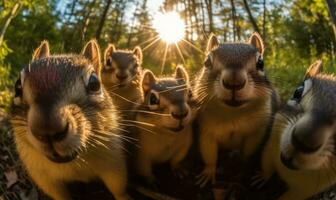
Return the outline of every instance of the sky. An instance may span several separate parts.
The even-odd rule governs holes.
[[[163,4],[164,0],[148,0],[147,3],[147,5],[149,12],[150,13],[154,15],[158,12],[161,5]],[[59,0],[57,7],[57,10],[61,11],[61,13],[65,13],[63,12],[66,8],[66,6],[69,1],[70,0]],[[134,8],[130,8],[131,12],[127,12],[126,15],[127,18],[130,19],[131,19],[131,17],[135,8],[133,7]]]
[[[164,1],[165,0],[148,0],[148,8],[149,10],[154,12],[158,11],[160,6],[161,6]]]

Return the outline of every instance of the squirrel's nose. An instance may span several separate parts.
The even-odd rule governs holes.
[[[42,142],[57,142],[61,141],[66,138],[67,135],[69,131],[69,123],[60,112],[56,111],[45,113],[35,110],[30,114],[29,115],[29,126],[32,133],[35,138]]]
[[[116,76],[119,80],[124,80],[129,76],[126,74],[121,74],[117,73]]]
[[[185,118],[186,116],[187,118],[188,113],[187,109],[186,111],[180,113],[176,113],[172,112],[171,114],[173,118],[180,120]]]
[[[326,114],[319,111],[315,110],[311,112],[308,112],[298,120],[293,128],[291,138],[291,142],[295,149],[300,152],[305,153],[313,153],[319,150],[326,142],[333,125],[329,121],[330,117]]]
[[[297,150],[303,153],[311,153],[315,152],[319,149],[320,149],[323,144],[323,140],[318,140],[311,136],[313,134],[317,134],[315,133],[310,132],[310,130],[305,130],[307,129],[302,130],[295,127],[294,128],[291,140],[292,144],[295,148]],[[308,134],[305,132],[309,132]]]
[[[35,138],[42,142],[57,142],[61,141],[65,139],[68,133],[69,129],[69,123],[67,123],[63,126],[62,124],[62,127],[57,127],[41,128],[41,127],[37,130],[35,127],[37,126],[31,127],[32,134],[33,134]]]
[[[235,81],[231,82],[230,81],[222,80],[222,83],[225,88],[229,90],[240,90],[245,86],[246,82],[246,80],[239,81]]]

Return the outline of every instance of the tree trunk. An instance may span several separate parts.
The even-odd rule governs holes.
[[[0,30],[0,47],[2,46],[5,34],[10,24],[12,19],[18,14],[19,8],[20,10],[21,4],[18,2],[16,2],[9,13],[5,16],[4,20],[4,24],[2,26]]]
[[[213,32],[214,30],[213,24],[213,20],[212,5],[212,0],[205,0],[205,2],[207,9],[209,24],[209,32]]]
[[[233,38],[234,42],[236,39],[236,11],[235,7],[234,0],[230,0],[231,6],[231,14],[232,24]]]
[[[104,26],[106,19],[108,11],[112,2],[112,0],[107,0],[106,5],[104,9],[101,17],[100,20],[97,31],[96,32],[96,37],[97,41],[99,41],[101,36],[102,30]]]
[[[249,19],[251,22],[255,31],[259,33],[260,33],[259,29],[255,20],[252,14],[249,6],[247,2],[247,0],[243,0],[244,6],[248,14],[249,18]]]
[[[185,26],[187,26],[186,30],[189,30],[189,32],[188,36],[190,40],[192,40],[194,33],[194,26],[192,18],[193,14],[191,2],[191,0],[187,0],[186,3],[186,11],[188,12],[186,12],[188,16],[188,24]]]
[[[199,20],[197,10],[197,6],[195,0],[191,0],[192,7],[191,5],[191,7],[193,15],[195,18],[195,27],[197,35],[198,37],[200,33],[199,28]]]
[[[96,0],[93,0],[90,4],[87,12],[85,16],[84,17],[82,30],[81,41],[83,42],[85,39],[88,28],[90,21],[91,14],[93,9],[96,2]],[[84,12],[86,12],[86,8],[84,8]]]
[[[140,17],[138,13],[138,12],[141,8],[140,9],[140,4],[141,3],[137,2],[135,7],[135,11],[134,11],[131,25],[129,34],[128,35],[127,43],[127,47],[130,48],[132,37],[133,39],[133,32],[135,27],[135,23],[138,15],[138,17]],[[145,9],[146,8],[147,0],[144,0],[144,2],[142,8],[143,9]]]
[[[332,22],[332,26],[334,31],[335,39],[336,41],[336,4],[335,0],[325,0],[329,11],[330,17]]]
[[[203,28],[202,32],[205,33],[205,15],[203,1],[201,1],[201,7],[202,21],[202,30]]]
[[[266,14],[267,10],[266,5],[266,0],[263,0],[263,34],[262,34],[264,42],[266,39]]]

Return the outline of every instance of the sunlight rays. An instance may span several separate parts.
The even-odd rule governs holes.
[[[161,76],[163,74],[165,62],[166,62],[167,52],[169,47],[168,43],[166,43],[166,47],[165,48],[163,60],[161,68]]]
[[[144,51],[151,46],[160,40],[160,39],[158,36],[157,38],[145,47],[142,49]]]
[[[161,39],[167,43],[170,44],[176,43],[182,39],[184,37],[185,33],[185,25],[178,13],[174,12],[170,12],[166,13],[161,13],[156,15],[153,20],[153,26],[158,33]]]
[[[186,25],[183,20],[177,12],[162,12],[164,13],[157,14],[154,18],[151,25],[143,25],[147,31],[147,33],[151,33],[155,32],[154,36],[138,45],[143,47],[142,50],[144,51],[148,51],[152,52],[153,56],[160,60],[160,69],[158,70],[161,75],[165,72],[166,63],[171,61],[171,57],[172,58],[178,59],[172,63],[186,65],[186,56],[188,57],[189,53],[193,51],[193,49],[200,53],[204,54],[203,50],[202,50],[192,43],[194,36],[198,38],[199,37],[198,33],[194,31],[195,27],[202,25],[199,23],[194,23]],[[192,36],[188,40],[186,36],[192,34]],[[173,48],[169,48],[173,45],[176,46]],[[185,48],[189,46],[191,48]],[[206,38],[206,35],[203,36]]]
[[[185,65],[185,60],[179,46],[178,47],[178,43],[175,43],[175,45],[182,60],[184,65]]]
[[[187,40],[186,39],[182,39],[182,41],[186,43],[192,47],[199,52],[203,54],[204,54],[204,52],[193,44]]]

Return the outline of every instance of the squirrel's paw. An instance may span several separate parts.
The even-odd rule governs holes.
[[[260,171],[259,171],[251,178],[251,182],[250,185],[255,188],[259,189],[263,188],[266,183],[267,183],[267,179],[264,178],[266,177],[264,177],[262,172]]]
[[[209,181],[211,181],[212,184],[216,183],[215,182],[216,169],[212,167],[207,167],[195,178],[197,179],[196,184],[197,185],[201,187],[202,188],[206,186]]]

